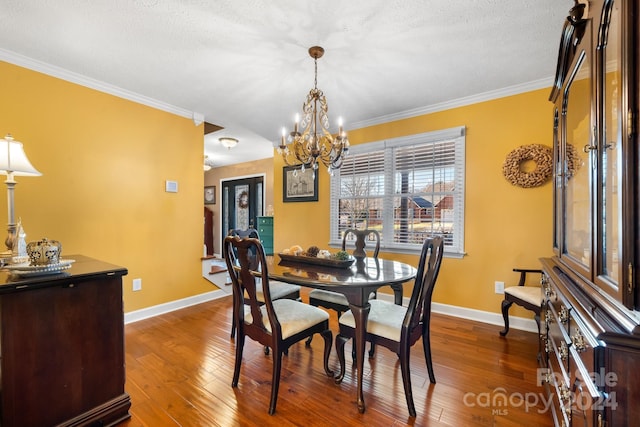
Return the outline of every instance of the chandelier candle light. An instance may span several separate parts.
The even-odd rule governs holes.
[[[5,242],[8,251],[1,253],[2,258],[11,258],[15,253],[17,249],[16,240],[16,234],[17,224],[15,223],[14,208],[14,190],[16,183],[13,176],[41,176],[42,174],[33,167],[29,161],[24,151],[22,143],[14,140],[12,136],[9,134],[0,140],[0,173],[7,176],[5,183],[7,187],[8,227],[8,235]]]
[[[294,129],[287,137],[285,128],[283,128],[281,142],[277,149],[288,166],[301,166],[300,170],[304,172],[306,168],[311,168],[315,172],[318,168],[318,163],[322,163],[332,176],[333,171],[341,167],[344,157],[348,154],[349,146],[349,141],[342,127],[342,122],[339,118],[339,132],[334,136],[329,132],[328,106],[326,98],[323,93],[317,86],[317,60],[323,56],[324,49],[318,46],[314,46],[309,49],[309,55],[314,58],[315,72],[314,88],[310,90],[303,105],[303,112],[302,121],[297,114]],[[299,133],[299,125],[303,132]]]

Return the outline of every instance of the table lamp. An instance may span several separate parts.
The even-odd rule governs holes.
[[[5,182],[7,189],[8,227],[8,235],[5,242],[8,251],[0,253],[2,258],[9,258],[13,256],[16,249],[16,230],[17,226],[15,222],[14,211],[14,190],[16,183],[14,176],[41,176],[42,174],[33,167],[29,161],[24,151],[22,143],[14,140],[10,133],[2,139],[0,139],[0,174],[8,176]]]

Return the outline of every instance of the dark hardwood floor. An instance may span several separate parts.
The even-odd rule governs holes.
[[[121,424],[122,427],[151,426],[252,426],[261,425],[296,426],[336,425],[343,426],[551,426],[551,419],[542,399],[543,388],[537,385],[537,339],[535,334],[512,329],[506,339],[499,336],[500,327],[436,314],[432,318],[432,353],[437,385],[429,384],[421,342],[412,347],[411,359],[412,381],[417,418],[409,418],[397,356],[383,348],[378,349],[375,358],[365,360],[364,390],[367,411],[360,415],[355,404],[355,374],[348,356],[346,376],[342,384],[337,385],[325,375],[322,366],[322,340],[318,336],[307,349],[302,342],[292,347],[284,358],[277,409],[273,416],[268,415],[272,361],[254,341],[247,339],[238,389],[231,388],[234,357],[234,341],[230,339],[231,317],[231,296],[134,323],[126,325],[126,389],[132,398],[131,419]],[[338,329],[336,315],[331,313],[333,333]],[[331,367],[337,369],[337,357],[332,349]]]

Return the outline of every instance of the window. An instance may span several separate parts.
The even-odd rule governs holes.
[[[464,187],[465,127],[458,127],[449,129],[353,146],[341,167],[331,179],[331,244],[341,245],[343,230],[350,228],[370,228],[378,230],[381,236],[381,248],[403,252],[419,251],[425,238],[435,234],[443,235],[445,239],[445,251],[450,256],[462,256],[464,252]]]

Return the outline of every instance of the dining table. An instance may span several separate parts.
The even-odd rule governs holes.
[[[355,321],[355,346],[357,377],[357,405],[360,413],[364,413],[365,409],[363,390],[363,372],[366,338],[366,328],[370,307],[369,300],[371,293],[383,286],[391,286],[394,292],[394,300],[396,304],[402,304],[402,288],[403,284],[415,278],[416,270],[413,266],[402,262],[388,259],[369,257],[350,258],[341,263],[303,257],[281,256],[278,254],[267,257],[268,276],[270,280],[275,280],[310,288],[327,290],[343,294],[347,299]]]

